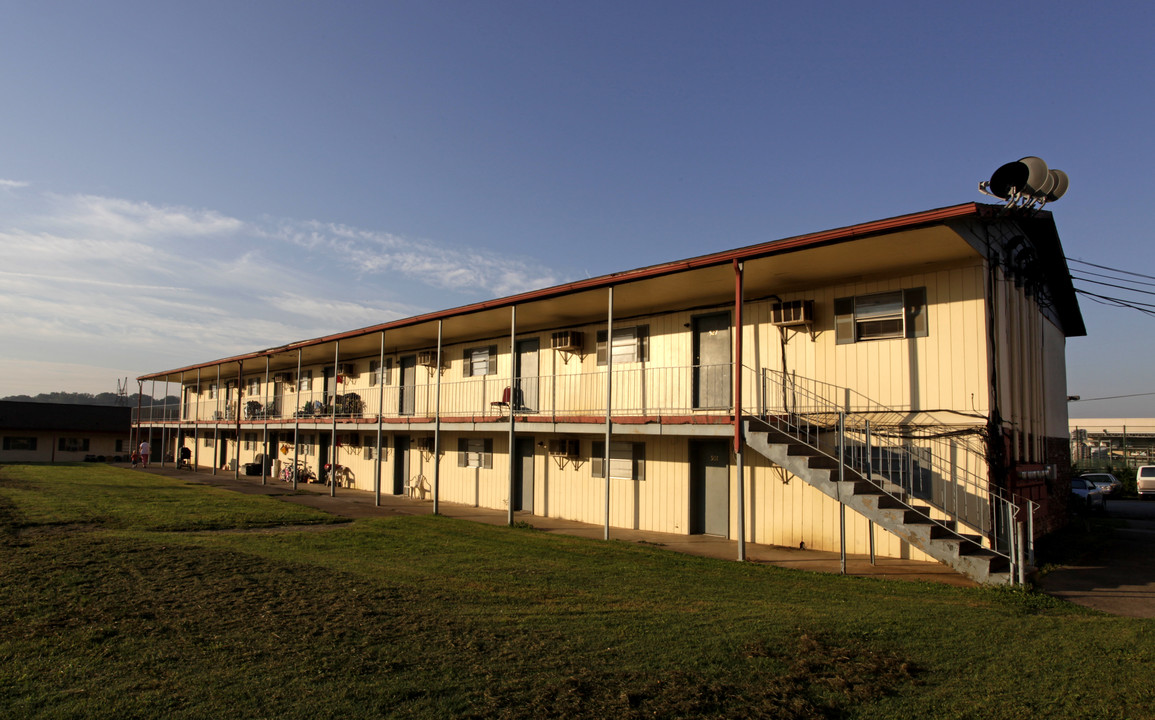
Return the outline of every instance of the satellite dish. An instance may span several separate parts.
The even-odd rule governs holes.
[[[1045,199],[1048,202],[1052,202],[1063,196],[1068,188],[1069,182],[1068,176],[1064,171],[1053,169],[1048,171],[1054,182],[1052,187],[1046,192]]]
[[[1022,162],[1016,161],[1000,166],[992,175],[987,187],[992,195],[1005,199],[1009,199],[1012,193],[1023,186],[1029,174],[1029,170]]]
[[[1040,158],[1032,156],[1020,158],[1019,163],[1025,166],[1028,170],[1027,176],[1023,185],[1019,187],[1020,191],[1026,194],[1034,196],[1035,195],[1044,194],[1042,189],[1049,179],[1049,171],[1045,162]]]
[[[979,192],[1006,200],[1008,207],[1018,205],[1025,208],[1036,204],[1040,207],[1061,197],[1066,192],[1068,185],[1067,175],[1061,170],[1050,170],[1041,158],[1034,156],[1026,156],[1017,161],[1002,165],[993,173],[990,180],[979,184]]]

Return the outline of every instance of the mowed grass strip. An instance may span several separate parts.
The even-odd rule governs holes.
[[[92,524],[105,528],[128,528],[150,530],[204,530],[263,527],[293,524],[320,524],[340,521],[327,513],[257,496],[248,496],[180,480],[98,464],[22,465],[0,466],[0,493],[19,507],[21,524],[27,527],[43,527]]]
[[[25,506],[51,518],[53,468],[0,469],[0,514],[6,527],[0,549],[0,718],[247,717],[324,718],[351,717],[662,717],[885,718],[1150,717],[1153,691],[1137,670],[1155,660],[1153,622],[1108,617],[1033,594],[845,578],[685,556],[650,548],[475,524],[429,516],[361,521],[312,533],[294,529],[256,533],[199,532],[201,498],[159,505],[149,512],[92,510],[61,499],[59,515],[86,518],[52,532],[30,531]],[[188,493],[209,492],[213,503],[235,501],[241,528],[274,524],[284,504],[269,498],[217,494],[197,485]],[[127,486],[120,503],[146,502],[147,483]],[[144,474],[115,470],[102,483],[141,482]]]

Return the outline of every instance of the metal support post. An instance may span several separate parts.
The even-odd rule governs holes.
[[[271,467],[270,450],[268,439],[268,409],[270,404],[269,397],[270,364],[271,360],[271,356],[266,354],[266,364],[262,400],[262,407],[260,415],[263,421],[262,448],[263,448],[261,460],[262,476],[262,485],[267,485],[268,473]]]
[[[866,476],[867,481],[873,483],[873,471],[872,442],[870,426],[870,420],[865,420],[865,446],[866,460],[865,464]],[[868,522],[870,562],[873,566],[876,562],[875,547],[875,526],[872,520]]]
[[[440,487],[440,420],[441,386],[442,346],[443,320],[438,320],[437,346],[436,353],[436,369],[437,377],[435,391],[434,426],[434,451],[433,515],[439,514],[440,499],[439,495]]]
[[[302,364],[302,349],[298,348],[298,361],[296,374],[294,378],[296,386],[294,395],[296,399],[294,402],[295,406],[293,414],[294,423],[293,463],[291,473],[294,491],[298,489],[299,477],[298,469],[300,444],[299,439],[299,419],[300,414],[298,405],[300,401],[301,374]]]
[[[515,471],[514,463],[515,425],[515,406],[517,405],[518,391],[516,384],[516,366],[517,362],[516,347],[516,304],[511,309],[510,342],[510,372],[509,385],[510,389],[509,402],[508,448],[507,455],[509,469],[508,476],[508,506],[507,519],[509,527],[514,524]]]
[[[335,343],[333,375],[333,392],[330,400],[332,404],[331,423],[331,436],[328,480],[330,488],[330,496],[334,498],[337,482],[337,461],[339,456],[337,449],[337,420],[336,416],[338,403],[338,393],[341,377],[339,373],[340,366],[339,361],[339,339]]]
[[[376,451],[374,457],[374,498],[375,506],[380,506],[381,492],[381,477],[383,404],[385,389],[384,385],[385,375],[385,331],[380,332],[380,347],[377,383],[379,394],[379,398],[377,418],[377,428]]]
[[[606,339],[606,395],[603,469],[604,479],[604,528],[603,539],[608,540],[610,536],[610,508],[611,476],[610,467],[612,428],[612,380],[613,358],[613,287],[609,286],[608,292],[607,334]]]
[[[839,504],[840,559],[840,573],[846,575],[846,534],[845,505],[841,499],[842,489],[845,477],[844,473],[845,465],[845,412],[840,412],[838,419],[838,484],[837,488]]]

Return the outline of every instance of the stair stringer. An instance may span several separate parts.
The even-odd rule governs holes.
[[[929,507],[917,505],[901,490],[887,491],[868,481],[849,466],[844,467],[841,493],[839,487],[837,460],[822,451],[775,430],[752,430],[747,422],[746,442],[748,446],[804,482],[825,494],[972,580],[985,584],[1008,584],[1013,580],[1007,570],[1005,558],[982,546],[978,536],[969,536],[956,532],[947,523],[931,521]]]

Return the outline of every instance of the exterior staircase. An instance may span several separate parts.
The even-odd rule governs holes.
[[[919,502],[899,486],[878,478],[867,479],[849,465],[842,467],[840,481],[839,460],[815,446],[758,420],[748,419],[745,423],[747,445],[796,477],[976,582],[995,585],[1013,583],[1014,577],[1007,557],[984,546],[982,536],[960,531],[953,520],[935,518],[930,507]]]

